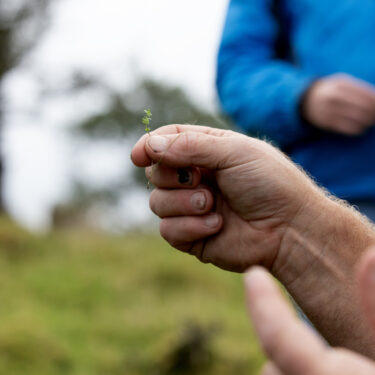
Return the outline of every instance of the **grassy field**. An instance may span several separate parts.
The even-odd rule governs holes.
[[[39,237],[31,235],[5,219],[0,219],[0,374],[18,375],[69,374],[75,375],[212,374],[257,374],[263,360],[246,316],[243,299],[242,277],[201,264],[194,258],[173,250],[158,237],[133,234],[121,237],[112,237],[90,232],[61,232]]]

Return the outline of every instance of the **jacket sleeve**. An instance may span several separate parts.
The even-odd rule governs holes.
[[[305,73],[291,64],[276,59],[274,50],[278,27],[271,10],[271,0],[231,0],[229,7],[218,57],[217,78],[217,88],[224,111],[229,115],[242,130],[254,136],[265,137],[275,142],[281,147],[286,146],[305,136],[309,129],[300,119],[298,108],[301,96],[316,78]]]

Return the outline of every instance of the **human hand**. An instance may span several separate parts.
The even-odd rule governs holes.
[[[369,375],[375,374],[375,362],[354,352],[342,348],[334,349],[328,346],[311,330],[295,316],[290,307],[283,299],[280,292],[268,274],[259,267],[256,267],[247,274],[245,279],[247,304],[255,329],[265,353],[270,361],[264,369],[262,375],[350,375],[354,374]],[[362,258],[358,273],[359,284],[359,292],[366,317],[375,335],[375,251],[373,250],[365,254]]]
[[[375,125],[375,87],[371,86],[370,84],[345,74],[336,74],[320,80],[313,84],[307,92],[301,104],[302,115],[312,124],[319,128],[347,135],[357,135],[361,134],[372,125]]]
[[[171,125],[160,128],[149,135],[143,136],[133,148],[132,159],[137,166],[148,167],[146,173],[156,187],[150,198],[150,208],[162,219],[160,229],[162,235],[173,247],[197,256],[201,261],[212,263],[222,268],[234,271],[245,271],[250,265],[261,264],[270,268],[277,256],[284,235],[306,205],[311,201],[321,200],[321,194],[312,182],[280,152],[265,142],[233,132],[206,127],[186,125]]]

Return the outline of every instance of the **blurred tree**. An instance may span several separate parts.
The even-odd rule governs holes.
[[[105,91],[108,98],[108,105],[103,111],[85,119],[74,127],[76,134],[92,141],[107,140],[118,142],[127,138],[135,139],[144,133],[144,126],[141,122],[144,109],[150,108],[152,112],[152,118],[151,131],[165,124],[197,124],[220,128],[230,128],[228,120],[218,113],[211,113],[203,109],[195,103],[191,99],[180,87],[172,87],[148,78],[141,81],[131,90],[124,93],[117,92],[105,84],[82,75],[76,75],[75,80],[75,88],[86,88],[90,86],[90,82],[100,89]],[[144,183],[144,176],[140,179],[136,169],[135,173],[136,181]]]
[[[203,109],[192,100],[181,88],[169,86],[148,78],[142,80],[127,92],[118,92],[98,78],[80,73],[75,73],[71,85],[72,92],[78,92],[84,90],[100,90],[103,97],[107,98],[105,108],[79,122],[73,129],[73,134],[76,140],[80,139],[84,142],[110,142],[129,145],[145,132],[144,126],[141,122],[144,109],[150,108],[152,112],[152,120],[151,129],[153,130],[162,125],[175,123],[180,124],[190,123],[229,129],[230,125],[226,118],[217,113],[211,113]],[[78,179],[75,183],[76,187],[70,201],[57,207],[53,216],[55,224],[59,222],[70,222],[67,218],[61,216],[77,216],[77,208],[89,210],[90,206],[104,203],[116,207],[124,194],[137,186],[146,188],[146,180],[142,169],[133,168],[131,178],[124,167],[124,174],[118,178],[117,183],[113,183],[105,188],[97,189]],[[129,160],[129,149],[124,147],[124,159]]]
[[[93,140],[106,138],[114,140],[131,135],[139,135],[144,133],[144,127],[141,123],[144,109],[150,108],[152,112],[152,130],[162,125],[174,123],[179,124],[205,124],[212,127],[229,128],[229,123],[224,117],[217,113],[210,113],[199,106],[179,87],[169,86],[149,78],[144,79],[129,91],[122,93],[115,90],[99,80],[82,74],[76,74],[73,79],[72,90],[94,87],[104,91],[108,101],[107,107],[101,112],[89,117],[78,124],[75,128],[80,136],[87,137]]]
[[[4,162],[3,158],[1,136],[3,127],[4,115],[4,102],[2,94],[2,88],[4,80],[7,74],[18,66],[19,66],[26,56],[38,41],[47,24],[47,15],[48,7],[53,0],[0,0],[0,211],[4,211],[3,190]]]

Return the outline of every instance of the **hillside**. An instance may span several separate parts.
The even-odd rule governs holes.
[[[53,233],[43,236],[34,236],[19,228],[4,217],[0,223],[0,374],[25,375],[61,374],[84,375],[203,374],[256,374],[263,361],[245,313],[241,276],[228,273],[200,263],[192,257],[173,250],[160,237],[135,233],[120,237],[111,237],[99,233],[74,231]]]

